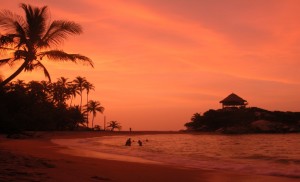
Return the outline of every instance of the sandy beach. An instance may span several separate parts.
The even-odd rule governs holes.
[[[35,137],[24,139],[8,139],[3,135],[0,136],[0,181],[90,181],[112,181],[153,182],[179,181],[177,182],[187,181],[191,182],[195,181],[208,182],[255,182],[295,182],[300,179],[281,177],[233,173],[221,171],[203,170],[177,167],[159,164],[148,164],[91,158],[69,155],[60,152],[64,147],[52,143],[50,139],[81,138],[86,138],[120,134],[127,134],[120,132],[37,132]]]

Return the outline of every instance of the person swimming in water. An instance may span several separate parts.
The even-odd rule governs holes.
[[[132,144],[131,139],[132,138],[128,138],[125,144],[125,146],[131,146],[131,142]]]
[[[142,142],[143,141],[139,140],[138,141],[139,146],[142,146]]]

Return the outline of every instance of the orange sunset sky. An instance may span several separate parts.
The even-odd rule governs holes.
[[[255,106],[270,110],[295,111],[300,111],[300,1],[296,0],[21,0],[0,0],[2,9],[8,9],[20,15],[24,15],[19,3],[28,3],[32,5],[41,6],[47,5],[50,10],[52,20],[61,19],[75,21],[83,26],[84,31],[83,35],[71,37],[59,48],[69,53],[79,53],[89,57],[94,61],[95,68],[71,63],[44,62],[55,82],[58,77],[64,76],[72,80],[77,76],[85,76],[87,80],[95,85],[96,90],[91,92],[90,99],[99,100],[106,110],[103,115],[97,113],[96,124],[103,126],[103,118],[105,114],[107,121],[116,120],[123,126],[122,130],[128,130],[130,126],[134,130],[175,130],[184,129],[184,124],[189,121],[192,115],[197,112],[202,113],[208,110],[221,108],[219,101],[233,92],[247,100],[250,106]],[[35,71],[29,74],[22,73],[15,79],[32,80],[39,80],[46,79],[41,71]],[[16,70],[18,65],[11,67],[0,67],[0,73],[6,77]]]

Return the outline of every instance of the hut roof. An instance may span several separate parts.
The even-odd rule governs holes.
[[[237,95],[233,93],[231,94],[224,99],[219,102],[222,103],[241,103],[248,102]]]

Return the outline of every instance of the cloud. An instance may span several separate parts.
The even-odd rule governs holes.
[[[41,1],[27,0],[23,2],[41,6],[45,4],[49,6],[52,19],[62,19],[73,20],[81,24],[84,29],[84,34],[74,37],[70,37],[60,48],[70,53],[80,53],[90,57],[95,63],[94,69],[77,64],[45,62],[53,79],[62,76],[72,79],[79,75],[87,77],[96,87],[96,92],[90,96],[99,100],[107,107],[106,114],[113,118],[124,120],[124,127],[135,124],[141,128],[155,127],[159,123],[172,123],[168,119],[176,120],[176,128],[180,128],[194,112],[202,112],[211,108],[219,108],[219,100],[233,92],[243,97],[256,106],[262,106],[267,109],[274,109],[295,110],[299,109],[296,103],[300,101],[298,95],[300,88],[298,69],[300,65],[300,56],[299,52],[300,44],[300,25],[298,21],[300,17],[300,7],[298,1],[286,0],[266,0],[262,1],[244,0],[232,0],[228,1],[218,0],[203,1],[195,0],[161,0],[157,1],[139,0],[124,1],[120,0],[101,1],[97,0],[72,0],[72,7],[68,1],[48,0]],[[33,79],[31,78],[43,79],[43,73],[35,72],[29,75],[22,74],[20,78]],[[22,12],[15,2],[9,1],[5,6],[13,11]],[[0,68],[1,72],[7,75],[7,70]]]

